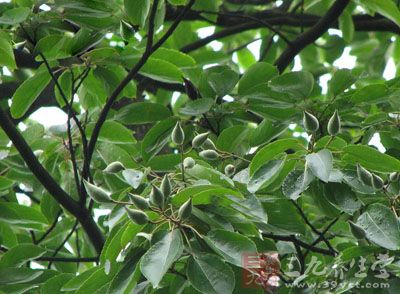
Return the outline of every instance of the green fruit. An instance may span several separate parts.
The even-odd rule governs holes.
[[[192,146],[195,148],[200,148],[207,139],[209,134],[208,132],[204,133],[203,133],[196,136],[194,138],[192,141]]]
[[[357,175],[360,181],[364,184],[368,186],[370,186],[372,182],[372,174],[367,170],[361,166],[362,165],[357,164]]]
[[[193,168],[195,164],[195,160],[191,157],[188,157],[184,159],[183,164],[183,165],[185,169],[189,169]]]
[[[192,200],[191,198],[185,202],[179,209],[178,213],[179,219],[184,220],[190,217],[190,216],[192,212]]]
[[[381,190],[383,188],[384,184],[384,183],[383,179],[378,176],[374,174],[372,174],[372,178],[371,183],[374,188],[378,190]]]
[[[132,194],[128,194],[129,197],[131,201],[138,209],[145,210],[149,208],[149,205],[147,199],[138,195]]]
[[[354,236],[358,239],[364,239],[366,235],[366,233],[364,229],[358,225],[354,223],[351,221],[349,221],[351,231]]]
[[[149,220],[147,215],[142,211],[136,209],[132,209],[124,207],[130,219],[134,222],[139,225],[143,225],[148,223]]]
[[[110,163],[103,171],[107,173],[117,173],[125,169],[124,165],[120,162],[119,161],[115,161],[115,162]]]
[[[235,173],[235,169],[236,170],[234,165],[230,164],[229,164],[225,167],[224,171],[226,176],[227,175],[229,177],[230,177]]]
[[[107,203],[112,202],[112,201],[108,193],[102,189],[90,183],[85,180],[84,183],[85,188],[89,196],[95,201],[99,203]]]
[[[128,23],[122,20],[120,22],[120,34],[123,39],[127,41],[133,37],[134,37],[135,31],[132,26]]]
[[[153,185],[152,190],[149,197],[150,203],[151,204],[154,206],[161,208],[161,209],[164,208],[164,202],[165,204],[164,196],[163,192],[157,187]]]
[[[319,128],[319,123],[317,118],[313,115],[306,111],[304,111],[303,116],[303,121],[304,129],[309,133],[315,133]]]
[[[177,122],[172,132],[171,138],[173,143],[174,143],[177,145],[182,145],[184,141],[185,137],[184,131],[183,130],[179,122]]]
[[[390,174],[389,178],[391,182],[395,182],[399,181],[399,173],[395,172],[394,172]]]
[[[162,180],[160,188],[163,193],[165,197],[169,197],[171,194],[172,190],[172,186],[170,181],[167,175],[165,175]]]
[[[216,147],[215,145],[211,139],[207,138],[203,144],[202,145],[203,148],[206,149],[214,149],[215,151]]]
[[[327,128],[328,132],[331,136],[336,136],[340,131],[341,125],[340,118],[338,114],[338,111],[336,110],[330,119],[329,119]]]
[[[219,154],[214,150],[208,149],[210,150],[205,150],[200,152],[199,155],[201,157],[207,160],[216,160],[219,156]]]

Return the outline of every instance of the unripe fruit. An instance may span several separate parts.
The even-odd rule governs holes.
[[[206,149],[216,149],[216,147],[212,140],[208,138],[207,138],[203,144],[202,145],[203,148]]]
[[[173,143],[174,143],[177,145],[182,145],[184,141],[185,137],[184,131],[183,130],[179,122],[177,122],[172,132],[171,138]]]
[[[132,194],[128,194],[129,197],[131,201],[138,209],[145,210],[149,208],[149,203],[148,203],[147,199],[144,198],[138,195]]]
[[[185,202],[179,209],[178,213],[179,219],[184,220],[190,217],[190,216],[192,212],[192,200],[191,198]]]
[[[207,139],[209,134],[208,132],[204,133],[203,133],[196,136],[194,138],[192,141],[192,145],[194,148],[198,148],[202,146]]]
[[[127,41],[128,40],[134,36],[135,32],[132,26],[128,23],[122,20],[120,22],[120,34],[123,39]]]
[[[309,133],[315,133],[319,128],[319,123],[317,118],[313,115],[306,111],[304,111],[303,116],[303,125],[305,130]]]
[[[124,165],[120,162],[119,161],[115,161],[115,162],[110,163],[103,171],[107,173],[117,173],[125,169]]]
[[[147,215],[142,211],[136,209],[132,209],[128,208],[125,207],[125,211],[126,210],[129,217],[132,221],[139,225],[143,225],[148,223],[149,220]]]
[[[354,223],[351,221],[349,221],[351,231],[354,236],[358,239],[364,239],[366,235],[366,233],[364,229],[358,225]]]
[[[112,201],[108,193],[102,189],[86,181],[84,181],[84,185],[87,192],[90,197],[95,201],[99,203],[107,203],[112,202]]]
[[[201,157],[207,160],[216,160],[219,156],[219,154],[214,150],[208,149],[210,150],[205,150],[200,152],[199,155]]]
[[[368,186],[370,186],[372,182],[372,174],[367,170],[361,166],[362,165],[357,164],[357,175],[360,181],[364,184]]]
[[[150,203],[151,204],[154,206],[161,208],[165,207],[164,206],[164,196],[163,192],[158,188],[159,187],[153,186],[149,197]]]
[[[225,167],[224,171],[226,176],[227,175],[229,177],[231,177],[235,172],[235,166],[231,164],[229,164]]]
[[[184,159],[183,164],[183,165],[185,169],[189,169],[193,168],[195,164],[195,160],[191,157],[188,157]]]
[[[372,174],[372,179],[371,183],[374,188],[378,190],[381,190],[383,188],[384,184],[384,183],[383,179],[378,176],[374,174]]]
[[[170,196],[170,195],[172,191],[172,186],[170,181],[167,175],[165,175],[162,180],[160,188],[164,195],[166,197]]]
[[[336,136],[340,131],[341,125],[340,118],[336,109],[334,113],[332,116],[329,120],[328,122],[327,129],[328,133],[332,136]]]
[[[399,174],[398,172],[394,172],[390,174],[389,178],[391,182],[395,182],[399,181]]]
[[[195,100],[199,98],[199,94],[197,89],[189,79],[183,78],[184,82],[185,89],[186,93],[190,100]]]

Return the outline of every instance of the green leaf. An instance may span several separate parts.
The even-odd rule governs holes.
[[[145,23],[150,10],[150,0],[134,0],[136,1],[128,0],[124,0],[124,4],[125,10],[129,18],[133,24],[137,25],[144,26]]]
[[[360,1],[360,4],[374,11],[375,11],[391,20],[399,26],[400,26],[400,13],[399,9],[395,3],[391,0],[362,0],[364,1]]]
[[[354,23],[352,18],[351,13],[345,10],[340,16],[339,19],[339,28],[342,32],[343,38],[346,43],[350,43],[353,40],[355,28],[354,27]]]
[[[85,271],[74,277],[63,285],[61,289],[61,291],[74,291],[78,289],[94,272],[98,271],[98,267],[94,267],[90,269]]]
[[[183,251],[183,244],[181,234],[179,230],[175,230],[165,235],[163,239],[159,241],[150,248],[143,256],[140,263],[140,268],[142,273],[153,286],[155,288],[158,286],[161,280],[173,263],[175,261],[180,257]]]
[[[243,267],[243,258],[246,253],[257,253],[257,248],[253,241],[246,237],[241,234],[224,230],[213,230],[208,232],[207,236],[204,238],[207,243],[213,250],[227,261],[239,267]]]
[[[248,183],[247,188],[249,192],[254,193],[263,188],[266,187],[274,181],[278,177],[280,172],[283,168],[286,160],[271,160],[259,168],[253,175]]]
[[[97,267],[97,270],[88,277],[79,287],[75,293],[76,294],[94,293],[95,292],[105,285],[111,280],[112,276],[113,275],[107,275],[104,268],[102,267]]]
[[[120,144],[125,143],[133,143],[137,140],[133,137],[133,132],[121,124],[115,121],[107,120],[103,125],[100,131],[99,140],[104,142]],[[87,126],[87,133],[90,138],[93,131],[95,125],[94,123]]]
[[[357,225],[361,226],[366,232],[367,239],[376,244],[384,248],[391,250],[400,250],[400,227],[399,222],[396,217],[389,208],[383,205],[384,204],[375,203],[368,206],[367,211],[360,216],[357,221]]]
[[[0,268],[0,285],[13,284],[27,283],[37,278],[43,274],[43,271],[41,270],[32,269],[28,268]]]
[[[135,189],[137,189],[141,183],[143,179],[144,175],[144,173],[138,170],[130,169],[125,169],[122,173],[122,174],[124,178],[128,183],[130,185]]]
[[[211,254],[202,254],[193,256],[189,259],[187,267],[187,276],[192,286],[197,290],[205,294],[219,294],[221,293],[228,294],[232,293],[235,286],[235,278],[232,269],[216,256]]]
[[[354,93],[351,98],[352,103],[363,103],[361,102],[369,103],[374,102],[374,101],[386,98],[388,94],[389,93],[388,88],[385,84],[371,84],[359,89],[357,89]]]
[[[400,170],[400,161],[397,159],[389,155],[380,152],[374,148],[368,146],[358,145],[349,145],[343,149],[345,155],[343,158],[344,161],[354,164],[358,163],[364,167],[370,170],[377,172],[381,172],[385,173],[397,171],[398,173]]]
[[[188,101],[188,103],[186,103],[185,107],[181,108],[179,111],[181,114],[191,116],[197,116],[207,112],[211,109],[214,104],[214,100],[212,99],[202,98],[192,101]]]
[[[41,286],[40,293],[43,294],[47,294],[60,293],[62,288],[64,284],[71,280],[74,276],[73,274],[67,273],[63,273],[49,279]]]
[[[40,212],[33,208],[21,205],[14,203],[10,203],[0,202],[0,209],[1,213],[0,216],[0,220],[1,220],[7,223],[24,226],[35,228],[39,225],[47,224],[47,220]]]
[[[240,125],[236,125],[238,126],[233,126],[229,128],[224,129],[220,134],[216,142],[216,147],[220,150],[229,152],[234,153],[238,153],[240,154],[242,150],[240,150],[240,148],[248,136],[249,131],[248,127]]]
[[[14,70],[16,67],[15,59],[12,46],[10,40],[10,39],[7,34],[1,31],[0,32],[0,66],[5,66],[9,68],[10,70]]]
[[[336,71],[329,83],[328,88],[328,92],[330,96],[335,97],[343,92],[351,86],[356,80],[356,79],[352,74],[350,70],[346,69],[341,69],[337,71]]]
[[[0,268],[13,267],[18,267],[22,266],[25,262],[39,257],[45,254],[46,250],[36,245],[30,244],[20,244],[10,249],[4,254],[0,260]]]
[[[206,180],[213,184],[219,185],[227,187],[233,187],[234,185],[232,180],[228,177],[216,170],[212,168],[210,168],[197,164],[192,168],[187,170],[186,173],[194,178]]]
[[[292,138],[286,139],[281,139],[271,143],[265,146],[259,150],[253,158],[250,164],[250,175],[252,175],[266,162],[272,159],[279,154],[289,149],[298,150],[304,149],[299,140]]]
[[[11,180],[5,177],[1,176],[0,177],[0,191],[2,190],[6,190],[10,188],[14,185],[14,181]]]
[[[60,76],[58,79],[58,82],[68,102],[71,98],[72,84],[72,75],[70,71],[64,71]],[[66,104],[57,86],[55,84],[54,86],[54,90],[56,99],[60,107],[64,107]]]
[[[160,48],[152,54],[152,58],[158,59],[160,60],[164,60],[178,67],[179,68],[185,68],[192,67],[196,65],[196,61],[190,56],[186,54],[176,50],[168,48]]]
[[[268,82],[274,77],[278,75],[278,71],[276,67],[264,62],[260,62],[251,66],[244,74],[240,80],[238,86],[238,94],[242,96],[249,95],[261,92],[266,88]]]
[[[323,193],[327,200],[331,203],[338,209],[346,213],[351,215],[358,210],[359,210],[362,204],[357,198],[355,194],[348,185],[343,184],[339,183],[327,183],[329,184],[323,185],[324,193]]]
[[[323,149],[317,153],[313,153],[306,156],[306,161],[308,165],[308,166],[314,175],[320,179],[325,182],[329,182],[329,177],[333,167],[333,160],[332,153],[327,149]]]
[[[273,90],[277,92],[286,93],[297,99],[304,99],[309,97],[313,89],[314,85],[314,78],[312,74],[308,72],[302,71],[292,72],[281,75],[271,80],[269,85]]]
[[[26,20],[28,17],[30,13],[30,8],[24,7],[20,7],[11,9],[5,11],[0,18],[0,24],[9,25],[15,25],[20,23]]]
[[[34,102],[39,95],[45,88],[49,83],[51,79],[50,74],[43,68],[37,71],[34,75],[23,82],[18,88],[14,94],[12,100],[12,104],[10,109],[12,117],[17,119],[22,117]]]
[[[236,84],[239,79],[239,75],[233,70],[228,66],[215,66],[205,70],[205,76],[206,80],[211,87],[215,92],[217,96],[223,96],[230,93],[233,88],[234,88]]]
[[[287,177],[285,179],[282,185],[282,193],[287,197],[293,200],[295,200],[300,197],[301,193],[303,193],[308,187],[314,178],[313,174],[308,170],[310,169],[305,169],[305,172],[299,170],[295,170],[289,173]]]
[[[167,118],[172,115],[169,110],[166,106],[157,103],[139,102],[134,103],[124,107],[116,113],[115,119],[124,124],[131,125],[136,125],[156,122]]]

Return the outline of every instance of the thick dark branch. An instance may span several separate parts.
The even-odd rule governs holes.
[[[325,249],[313,246],[298,239],[294,236],[284,236],[276,235],[268,233],[262,233],[263,237],[272,239],[278,241],[282,241],[291,242],[311,251],[325,255],[332,256],[336,256],[336,253],[330,251]]]
[[[36,259],[34,260],[39,261],[60,262],[97,262],[99,261],[99,257],[51,257],[43,256]]]
[[[33,174],[46,189],[54,198],[58,202],[67,210],[78,219],[94,246],[96,251],[100,253],[104,243],[104,237],[100,230],[86,209],[83,208],[65,192],[48,172],[39,162],[32,150],[19,132],[6,112],[0,108],[0,125],[12,142]]]
[[[287,47],[287,48],[280,56],[275,63],[279,71],[279,72],[283,72],[286,68],[294,59],[296,55],[300,52],[308,45],[314,42],[326,32],[330,27],[338,18],[342,13],[346,7],[350,0],[337,0],[320,20],[309,30],[302,34],[293,41],[292,42],[292,46]]]

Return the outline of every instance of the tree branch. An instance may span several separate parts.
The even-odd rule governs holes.
[[[40,163],[25,140],[15,126],[9,116],[4,110],[0,108],[0,125],[12,142],[33,174],[52,196],[58,202],[68,211],[78,219],[98,253],[100,253],[104,243],[104,236],[96,224],[87,210],[82,207],[65,192],[48,172]]]
[[[296,55],[300,52],[308,45],[314,42],[326,32],[330,27],[338,18],[342,13],[346,7],[350,0],[336,0],[336,1],[322,18],[309,30],[302,34],[293,41],[292,42],[292,46],[287,47],[287,48],[280,56],[276,61],[275,64],[281,74],[286,68],[294,59]]]

